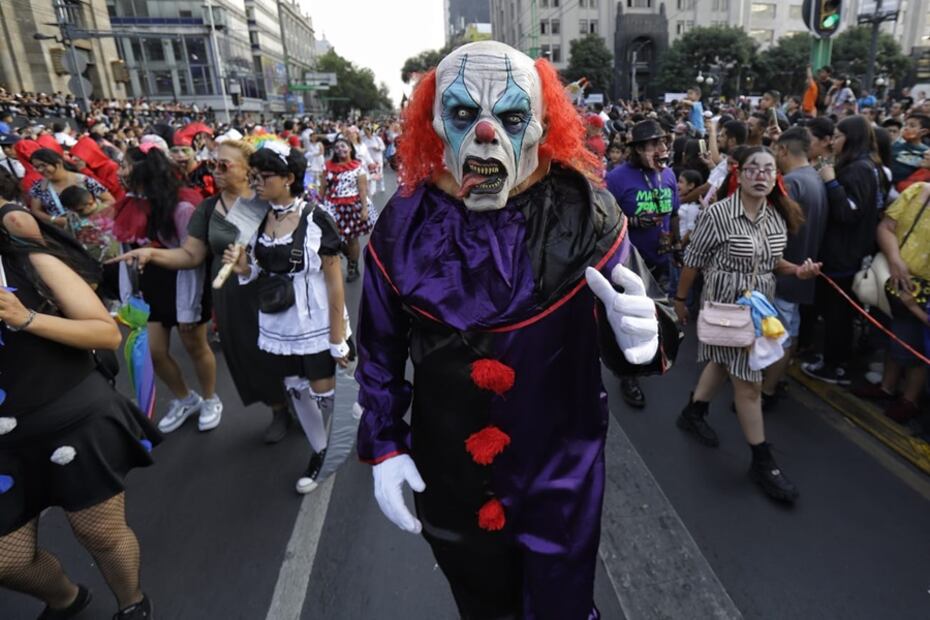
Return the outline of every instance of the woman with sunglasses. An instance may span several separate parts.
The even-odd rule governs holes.
[[[114,206],[114,199],[104,186],[89,176],[69,170],[63,157],[51,149],[41,148],[30,155],[30,163],[43,178],[34,183],[29,192],[31,212],[39,219],[63,227],[67,225],[66,211],[62,205],[59,196],[67,188],[74,185],[81,185],[90,192],[101,206],[101,210]]]
[[[236,242],[239,230],[225,218],[236,208],[238,199],[253,199],[254,193],[249,184],[249,159],[255,148],[246,142],[228,140],[220,144],[211,167],[218,190],[218,194],[202,202],[194,213],[188,226],[188,235],[179,248],[140,248],[115,259],[129,262],[137,259],[141,269],[150,263],[166,269],[179,270],[196,268],[211,259],[210,279],[215,278],[222,266],[222,255],[228,245]],[[258,304],[255,284],[242,286],[230,277],[223,287],[212,291],[215,314],[223,356],[244,407],[260,401],[272,409],[272,419],[264,435],[265,443],[276,443],[284,438],[291,424],[286,395],[280,379],[271,369],[271,356],[256,347],[258,336]]]
[[[367,168],[358,157],[353,143],[343,137],[334,142],[332,158],[326,163],[321,190],[323,198],[323,206],[336,222],[340,234],[346,244],[346,250],[348,262],[346,282],[353,282],[359,278],[358,263],[360,252],[359,237],[370,233],[373,227],[370,201],[368,195],[368,177]]]
[[[333,413],[336,364],[346,369],[352,356],[339,257],[341,242],[332,218],[321,209],[302,200],[303,180],[307,165],[305,156],[283,143],[267,141],[250,158],[252,181],[260,198],[269,202],[271,207],[248,253],[237,252],[231,244],[224,254],[224,262],[233,264],[242,284],[257,282],[260,308],[258,346],[274,358],[274,368],[291,398],[291,403],[310,443],[312,455],[305,472],[295,487],[302,495],[315,489],[327,447],[327,433],[324,421]]]
[[[151,308],[148,326],[149,345],[156,374],[167,386],[174,395],[168,410],[158,423],[159,430],[168,434],[180,427],[189,416],[199,412],[198,428],[202,432],[218,427],[224,406],[216,393],[216,359],[207,339],[207,328],[212,312],[210,289],[202,267],[189,268],[176,272],[156,266],[150,266],[141,272],[139,281],[143,297]],[[117,206],[113,232],[121,242],[138,247],[170,249],[180,247],[188,236],[187,226],[194,213],[196,197],[183,188],[174,165],[163,150],[151,143],[128,151],[121,165],[121,172],[128,190],[127,197]],[[170,352],[171,332],[176,326],[182,343],[195,369],[204,396],[190,389],[180,368]]]
[[[824,273],[831,277],[846,293],[852,295],[853,278],[862,265],[862,260],[876,251],[876,232],[889,183],[883,171],[871,122],[862,116],[850,116],[837,123],[831,145],[837,164],[821,166],[820,174],[826,186],[829,203],[827,223],[819,255],[824,264]],[[815,306],[824,318],[824,345],[822,358],[802,365],[802,371],[810,377],[832,384],[848,386],[851,382],[847,364],[852,355],[854,314],[851,305],[824,280],[818,280]]]
[[[817,277],[820,264],[808,259],[800,266],[789,262],[782,257],[788,232],[795,233],[803,221],[802,209],[788,196],[782,183],[776,183],[777,171],[774,155],[766,146],[744,148],[737,158],[739,169],[739,188],[733,195],[706,208],[697,222],[684,256],[684,264],[674,300],[676,311],[683,323],[688,317],[686,299],[699,270],[705,278],[701,301],[733,304],[747,291],[759,291],[770,300],[774,298],[776,274],[793,275],[801,279]],[[706,420],[711,400],[729,377],[733,386],[735,406],[739,422],[753,455],[749,476],[773,499],[791,503],[798,497],[798,489],[782,472],[775,462],[765,436],[761,398],[762,372],[750,368],[748,349],[710,345],[698,342],[698,362],[707,362],[689,401],[677,420],[678,427],[692,434],[703,444],[714,447],[719,445],[718,436]]]

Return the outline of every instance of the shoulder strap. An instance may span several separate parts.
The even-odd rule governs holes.
[[[294,232],[290,258],[292,273],[302,266],[304,262],[304,247],[308,226],[309,217],[315,207],[309,203],[305,203],[301,211],[300,219],[297,227]]]
[[[917,224],[927,207],[930,202],[930,192],[928,192],[928,196],[925,200],[920,210],[915,218],[912,223],[909,230],[903,239],[898,249],[903,248],[903,247],[913,232]]]

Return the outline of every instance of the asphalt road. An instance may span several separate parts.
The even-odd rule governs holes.
[[[790,399],[765,419],[778,461],[801,488],[802,498],[793,510],[773,505],[745,478],[750,456],[724,393],[714,403],[710,420],[722,437],[720,449],[705,449],[673,426],[697,375],[693,333],[681,351],[679,364],[666,376],[645,380],[648,409],[634,412],[623,405],[615,379],[605,373],[613,417],[607,448],[610,477],[595,598],[604,618],[766,618],[921,619],[930,617],[930,483],[794,385]],[[299,497],[292,488],[307,459],[306,441],[296,431],[277,446],[266,446],[260,439],[271,414],[260,406],[241,407],[220,354],[218,391],[227,404],[222,425],[203,435],[190,423],[174,433],[156,450],[156,466],[130,474],[128,497],[129,520],[142,542],[144,584],[161,619],[429,619],[457,617],[451,595],[423,540],[398,531],[381,515],[371,493],[370,468],[353,460],[311,495]],[[59,556],[71,577],[90,586],[97,597],[82,619],[110,618],[116,604],[90,558],[75,542],[60,511],[51,510],[43,518],[39,542]],[[0,620],[35,619],[42,606],[23,596],[0,589]],[[340,407],[355,401],[350,380],[342,377],[336,396]],[[359,283],[349,286],[350,311],[357,309]],[[164,411],[166,390],[159,390],[159,411]],[[191,366],[180,352],[181,366]]]

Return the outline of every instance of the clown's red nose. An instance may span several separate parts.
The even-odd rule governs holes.
[[[476,138],[479,143],[486,143],[493,142],[496,138],[496,134],[493,127],[490,122],[483,120],[478,122],[475,132]]]

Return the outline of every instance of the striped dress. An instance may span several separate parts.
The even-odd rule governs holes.
[[[708,207],[699,217],[684,255],[684,265],[702,270],[705,282],[701,302],[709,301],[734,304],[745,290],[757,290],[771,300],[774,296],[776,283],[774,268],[782,257],[787,241],[787,228],[784,220],[771,205],[765,203],[754,222],[742,208],[738,191],[729,197]],[[762,372],[751,370],[748,363],[749,349],[698,344],[698,362],[713,361],[725,366],[733,377],[752,382],[761,382]]]

